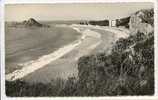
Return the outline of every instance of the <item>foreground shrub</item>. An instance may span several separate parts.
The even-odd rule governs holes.
[[[115,48],[111,54],[107,56],[105,53],[80,58],[78,65],[79,75],[79,84],[81,91],[81,95],[90,95],[94,96],[111,95],[152,95],[154,92],[154,39],[153,32],[152,34],[151,32],[149,36],[146,36],[141,33],[137,33],[137,34],[133,36],[126,39],[120,39],[113,48]],[[127,39],[129,39],[134,42],[128,42],[130,43],[126,42],[130,40]],[[120,48],[121,49],[116,49],[116,48]]]
[[[126,39],[122,39],[118,41],[114,48],[121,48],[118,44],[124,45],[126,47],[121,49],[123,50],[117,49],[113,50],[113,52],[109,55],[104,54],[106,53],[101,53],[93,55],[81,57],[78,62],[78,79],[72,77],[65,81],[66,80],[59,79],[52,81],[52,83],[43,84],[41,83],[32,84],[19,80],[11,82],[7,81],[6,82],[6,92],[7,96],[104,96],[109,95],[107,96],[124,95],[153,95],[154,93],[154,35],[155,34],[151,33],[147,36],[146,37],[140,33],[139,33],[134,36],[130,37]],[[132,41],[128,43],[127,41]]]
[[[6,81],[6,95],[9,96],[105,96],[128,95],[154,95],[154,34],[151,30],[148,34],[146,30],[142,30],[136,32],[127,38],[121,38],[116,42],[112,48],[112,52],[108,55],[104,53],[98,53],[98,54],[81,57],[78,62],[78,78],[70,78],[66,81],[61,79],[53,81],[52,83],[43,84],[41,83],[31,84],[20,80],[11,82]],[[148,24],[153,26],[153,9],[149,10],[143,10],[135,13],[140,16],[133,16],[132,18],[137,20],[130,20],[130,27],[135,30],[138,30],[140,27],[146,29],[146,27],[141,27],[142,23]],[[143,19],[138,22],[137,19]]]

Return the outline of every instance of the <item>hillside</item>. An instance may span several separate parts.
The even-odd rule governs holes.
[[[141,24],[146,24],[146,27],[143,27],[143,28],[148,30],[148,26],[153,24],[153,22],[150,17],[153,17],[153,9],[151,10],[142,10],[135,13],[130,19],[130,29],[137,30],[136,33],[132,33],[126,40],[122,38],[117,41],[113,47],[112,52],[109,56],[104,53],[96,54],[97,55],[92,55],[80,58],[79,63],[78,61],[79,79],[79,89],[83,92],[79,92],[80,95],[95,95],[93,96],[100,95],[150,95],[154,93],[154,35],[153,31],[148,31],[140,29],[142,28]],[[142,13],[141,17],[138,16],[139,13]],[[140,26],[138,27],[134,27],[135,25]],[[139,20],[141,19],[142,20],[140,23]],[[135,21],[132,20],[135,19]]]
[[[140,32],[146,34],[150,33],[154,31],[154,10],[152,9],[144,9],[146,10],[142,10],[138,11],[132,15],[131,16],[129,24],[129,28],[131,32],[131,34],[136,34],[134,33]]]
[[[99,53],[92,55],[84,56],[79,59],[78,64],[78,78],[70,78],[66,81],[61,80],[53,81],[55,83],[45,84],[30,84],[22,81],[6,82],[6,92],[8,96],[105,96],[128,95],[154,95],[154,32],[148,30],[149,26],[154,27],[153,14],[153,9],[149,10],[141,10],[137,12],[130,17],[129,27],[131,32],[130,36],[127,38],[121,38],[113,45],[111,54],[107,55],[106,53]],[[142,25],[144,25],[143,28],[147,30],[142,30]],[[19,87],[16,90],[15,87]]]
[[[108,56],[104,53],[88,56],[80,58],[78,65],[79,75],[79,87],[80,91],[82,91],[80,95],[99,95],[97,96],[106,95],[150,95],[154,93],[154,38],[153,33],[149,33],[151,34],[147,36],[141,33],[138,33],[134,36],[132,36],[126,39],[121,39],[117,42],[113,48],[112,53]]]

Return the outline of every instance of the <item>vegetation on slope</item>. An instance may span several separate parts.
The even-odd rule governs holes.
[[[99,95],[97,96],[106,95],[150,95],[154,93],[154,47],[153,43],[154,41],[153,33],[151,33],[150,36],[141,35],[142,40],[137,41],[139,42],[134,41],[133,44],[131,40],[137,40],[136,38],[138,37],[134,36],[130,37],[127,39],[121,39],[117,42],[112,51],[111,55],[105,56],[107,55],[103,53],[95,55],[84,57],[82,57],[79,61],[78,67],[79,71],[79,81],[80,85],[81,95],[95,95],[93,96]]]
[[[31,84],[21,81],[10,82],[6,81],[6,92],[7,96],[105,96],[128,95],[153,95],[154,93],[154,34],[155,33],[151,32],[147,34],[146,33],[137,31],[137,33],[133,34],[127,38],[126,39],[122,38],[119,39],[114,45],[112,49],[111,54],[107,55],[106,53],[98,53],[98,54],[81,57],[78,62],[78,78],[70,78],[66,81],[62,80],[54,81],[52,83],[46,84]]]
[[[144,9],[139,11],[138,11],[132,15],[131,15],[129,23],[129,28],[131,32],[131,34],[135,34],[139,32],[146,34],[150,33],[154,31],[154,10],[152,9]]]
[[[154,35],[155,34],[151,33],[147,36],[141,33],[137,33],[137,35],[135,36],[130,36],[130,37],[126,39],[122,39],[118,40],[114,47],[113,46],[112,52],[109,56],[104,53],[99,53],[99,54],[82,57],[79,59],[78,64],[78,80],[74,78],[70,78],[65,82],[62,80],[55,81],[51,83],[47,84],[41,84],[43,83],[35,84],[29,84],[22,81],[8,82],[6,82],[6,92],[8,96],[101,96],[106,95],[110,96],[115,95],[152,95],[154,92]],[[54,85],[51,84],[54,83],[58,83]]]
[[[65,82],[63,82],[65,81],[61,79],[57,79],[53,81],[52,82],[47,84],[39,83],[31,84],[21,80],[13,81],[14,82],[8,81],[6,81],[6,95],[9,96],[19,97],[30,96],[36,97],[37,96],[55,96],[59,95],[60,92],[63,87]]]

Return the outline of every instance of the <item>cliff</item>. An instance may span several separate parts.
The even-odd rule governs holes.
[[[153,25],[154,27],[154,10],[152,9],[144,9],[146,10],[142,10],[138,11],[132,15],[131,16],[129,24],[130,27],[129,28],[131,32],[131,34],[136,34],[134,33],[141,32],[147,34],[153,32],[154,30]]]
[[[7,88],[6,92],[7,96],[24,96],[28,95],[35,96],[72,96],[102,96],[133,95],[154,95],[154,32],[147,30],[149,26],[154,28],[153,13],[153,9],[148,10],[141,10],[135,13],[131,17],[129,26],[131,31],[131,35],[127,38],[121,38],[113,45],[111,54],[102,53],[98,53],[93,55],[89,55],[81,57],[78,62],[78,78],[69,78],[64,84],[64,86],[60,86],[59,83],[63,84],[63,82],[59,82],[56,86],[51,86],[50,84],[44,85],[26,85],[22,86],[20,81],[14,82],[13,83],[7,82],[6,86]],[[17,85],[19,91],[15,91],[17,90],[8,87],[16,87]],[[142,28],[147,28],[146,30],[142,30]],[[40,91],[41,89],[45,92]],[[32,92],[32,90],[35,91],[36,92]]]

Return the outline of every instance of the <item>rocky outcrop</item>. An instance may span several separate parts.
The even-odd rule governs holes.
[[[40,27],[44,26],[35,20],[36,19],[31,18],[28,20],[26,20],[21,23],[26,26],[32,26]]]
[[[11,25],[9,26],[14,27],[51,27],[48,25],[42,24],[37,21],[33,18],[29,18],[31,19],[25,20],[22,22],[17,22],[11,23]]]
[[[60,86],[58,82],[56,86],[51,86],[50,84],[44,85],[39,84],[33,85],[26,85],[28,84],[21,85],[21,82],[6,82],[6,92],[7,96],[25,96],[29,95],[34,96],[40,95],[41,96],[79,96],[105,96],[132,95],[154,95],[154,35],[153,30],[149,30],[154,27],[153,14],[153,9],[149,10],[141,10],[137,12],[131,16],[129,26],[131,31],[132,31],[131,35],[127,38],[121,38],[113,45],[111,54],[102,53],[98,53],[93,55],[88,55],[81,57],[78,61],[78,79],[72,78],[68,79],[64,87]],[[40,89],[45,91],[39,91]]]
[[[28,20],[26,20],[22,22],[22,26],[23,25],[26,27],[51,27],[48,25],[42,24],[35,20],[36,19],[31,18]]]
[[[131,32],[131,34],[136,34],[138,32],[145,33],[143,34],[148,34],[152,32],[153,32],[154,28],[153,29],[154,23],[154,10],[152,9],[144,9],[146,10],[142,10],[138,11],[135,13],[131,15],[129,23],[129,28]]]

